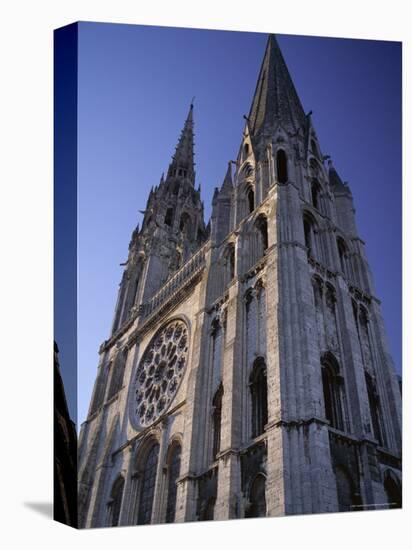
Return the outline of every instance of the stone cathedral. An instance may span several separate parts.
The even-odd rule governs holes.
[[[221,186],[214,191],[210,223],[205,224],[200,190],[195,183],[192,104],[167,173],[150,192],[141,227],[134,229],[118,295],[111,335],[100,347],[100,360],[87,420],[82,425],[79,444],[79,527],[89,527],[211,520],[401,507],[401,399],[399,385],[388,349],[382,316],[365,253],[365,246],[356,229],[353,199],[349,186],[341,180],[330,158],[323,155],[310,114],[305,114],[275,37],[269,36],[250,111],[245,124],[236,161],[230,161]]]

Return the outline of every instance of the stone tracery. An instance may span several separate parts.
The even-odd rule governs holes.
[[[159,330],[155,335],[144,353],[136,372],[133,391],[133,415],[141,427],[146,427],[150,425],[166,411],[175,396],[186,367],[188,347],[188,331],[184,322],[180,320],[173,320]]]

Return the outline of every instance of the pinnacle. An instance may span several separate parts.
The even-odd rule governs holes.
[[[227,170],[222,186],[221,191],[232,191],[233,186],[232,177],[231,161],[229,161]]]

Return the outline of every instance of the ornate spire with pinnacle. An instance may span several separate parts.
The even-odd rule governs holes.
[[[252,138],[257,136],[265,129],[273,130],[273,126],[276,122],[281,124],[286,129],[294,132],[306,125],[306,116],[276,39],[274,35],[269,35],[265,53],[261,67],[248,119],[249,128]]]
[[[168,178],[173,177],[189,180],[193,186],[195,181],[194,162],[194,143],[193,120],[193,100],[192,100],[186,120],[177,145],[175,153],[172,158],[172,162],[170,163],[167,176]]]

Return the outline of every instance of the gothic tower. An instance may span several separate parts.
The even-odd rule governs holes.
[[[120,525],[371,509],[401,506],[401,395],[388,349],[382,317],[363,243],[357,232],[351,190],[338,175],[330,159],[322,154],[311,116],[304,111],[274,36],[270,35],[236,162],[229,163],[222,185],[214,192],[210,225],[205,229],[200,191],[196,189],[193,156],[193,109],[192,105],[166,177],[150,193],[141,230],[133,233],[110,338],[101,345],[98,372],[88,418],[82,427],[80,441],[79,500],[81,526]]]

